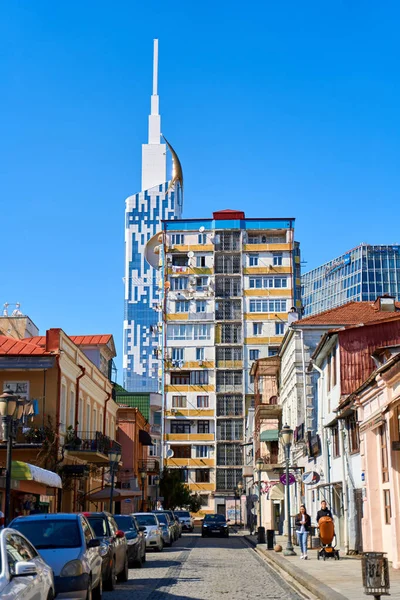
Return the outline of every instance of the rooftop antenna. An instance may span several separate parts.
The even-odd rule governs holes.
[[[8,316],[8,309],[9,303],[5,302],[7,303],[4,303],[3,308],[3,316]]]

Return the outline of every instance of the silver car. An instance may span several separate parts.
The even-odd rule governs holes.
[[[158,519],[154,514],[150,513],[134,513],[133,517],[135,517],[140,529],[144,533],[146,541],[146,548],[148,549],[152,548],[160,552],[163,550],[164,545],[164,541],[162,532],[161,525]]]
[[[35,600],[39,598],[45,600],[53,600],[55,596],[54,579],[51,567],[45,563],[31,543],[19,532],[9,527],[0,531],[0,598],[7,600],[16,600],[20,598],[27,600]]]
[[[84,515],[80,514],[60,513],[56,514],[38,514],[18,517],[11,522],[10,527],[20,532],[32,542],[44,560],[53,569],[57,600],[67,599],[74,600],[85,600],[93,595],[93,600],[101,600],[102,592],[102,558],[99,551],[100,542],[94,535],[93,531]]]
[[[153,511],[153,513],[157,518],[160,523],[163,538],[165,545],[170,546],[172,545],[176,538],[176,529],[175,522],[172,522],[169,516],[166,512],[158,511]]]
[[[191,516],[189,511],[181,510],[177,510],[179,511],[174,511],[174,515],[176,515],[179,519],[182,525],[184,531],[188,531],[193,532],[194,528],[194,521],[192,517]]]

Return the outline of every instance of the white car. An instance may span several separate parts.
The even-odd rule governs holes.
[[[52,569],[40,556],[32,544],[19,532],[10,528],[5,528],[0,533],[0,600],[53,600],[55,596],[54,578]]]
[[[136,519],[139,526],[140,531],[143,531],[146,541],[146,549],[150,549],[152,548],[157,551],[161,552],[164,547],[164,543],[162,533],[161,525],[158,519],[155,514],[149,513],[134,513],[133,515]]]

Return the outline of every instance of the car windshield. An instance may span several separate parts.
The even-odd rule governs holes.
[[[140,526],[150,526],[157,525],[157,521],[155,515],[151,514],[136,514],[135,517]]]
[[[104,537],[109,535],[108,533],[107,522],[105,517],[99,516],[87,516],[87,518],[97,538],[98,537]]]
[[[167,525],[169,524],[169,520],[168,516],[164,513],[157,513],[157,517],[161,524],[162,523]]]
[[[115,522],[116,520],[117,525],[120,530],[125,531],[134,530],[135,528],[134,524],[131,517],[129,516],[114,516]]]
[[[190,518],[190,513],[187,511],[175,511],[175,515],[177,515],[179,517]]]
[[[225,523],[226,519],[223,515],[219,515],[217,514],[215,515],[206,515],[205,519],[204,517],[204,522]]]
[[[12,528],[20,532],[35,546],[37,550],[44,549],[73,548],[80,547],[82,542],[80,532],[78,526],[77,521],[72,519],[67,520],[57,519],[53,520],[47,519],[29,520],[24,518],[15,520],[12,524]]]

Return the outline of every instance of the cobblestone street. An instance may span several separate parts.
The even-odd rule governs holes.
[[[246,543],[241,536],[231,535],[229,539],[211,538],[202,539],[198,534],[184,536],[170,548],[166,548],[161,554],[149,552],[144,568],[130,570],[128,583],[120,584],[114,592],[104,593],[103,600],[186,600],[207,600],[223,598],[242,600],[258,598],[275,599],[300,600],[300,596],[293,591],[280,576],[271,570]]]

